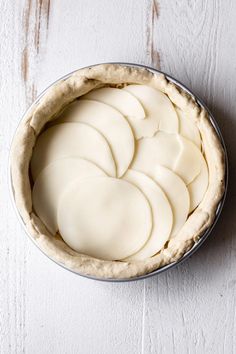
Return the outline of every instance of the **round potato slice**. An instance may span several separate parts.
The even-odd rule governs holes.
[[[73,181],[65,190],[60,199],[59,204],[57,217],[60,233],[65,242],[73,249],[80,253],[83,253],[100,259],[109,260],[118,260],[123,259],[138,251],[145,243],[149,238],[152,226],[152,216],[150,206],[147,200],[139,189],[126,181],[109,177],[94,177],[83,181],[77,180]]]
[[[202,168],[202,167],[205,163],[205,160],[201,152],[194,143],[187,139],[179,135],[178,137],[181,143],[181,150],[175,163],[173,169],[184,181],[187,184],[191,183],[200,172]]]
[[[145,196],[149,202],[151,207],[153,218],[153,224],[152,231],[150,237],[144,246],[136,253],[128,258],[128,260],[142,260],[150,257],[154,255],[160,251],[163,247],[169,238],[171,232],[173,220],[172,211],[171,207],[168,200],[166,196],[160,187],[150,178],[144,174],[133,170],[128,170],[124,176],[124,179],[137,186],[142,192]]]
[[[177,115],[173,105],[168,97],[163,93],[151,87],[144,85],[128,85],[123,88],[123,90],[129,92],[133,95],[140,101],[144,108],[146,113],[146,119],[141,121],[136,120],[132,119],[130,123],[134,130],[137,139],[144,137],[152,137],[158,130],[163,131],[170,133],[178,133],[178,124],[179,124]]]
[[[187,186],[190,196],[190,212],[192,212],[200,203],[203,199],[203,198],[208,186],[209,177],[208,172],[208,168],[206,162],[204,161],[202,165],[201,170],[198,176]]]
[[[172,208],[173,214],[173,227],[171,233],[171,239],[175,236],[184,224],[186,222],[190,209],[190,199],[188,190],[185,184],[181,178],[172,171],[160,165],[155,168],[153,176],[154,181],[155,180],[165,193],[169,201]]]
[[[162,132],[158,132],[154,137],[150,138],[144,138],[138,141],[136,145],[136,151],[134,159],[132,163],[131,168],[139,171],[151,176],[155,170],[156,166],[161,165],[168,167],[169,169],[173,169],[179,153],[181,149],[181,145],[177,134],[169,134]]]
[[[204,162],[204,158],[200,150],[192,142],[178,134],[170,134],[163,132],[157,132],[155,136],[151,138],[144,138],[138,141],[136,147],[136,152],[131,168],[145,173],[148,175],[152,175],[153,169],[158,165],[164,166],[170,169],[180,176],[186,184],[190,184],[201,171],[201,167]]]
[[[53,126],[42,133],[37,140],[33,152],[31,163],[31,170],[34,181],[41,171],[50,163],[56,160],[67,157],[80,157],[88,160],[94,163],[102,169],[109,175],[116,176],[116,168],[110,147],[104,136],[94,128],[84,123],[64,123]]]
[[[185,112],[184,112],[180,109],[177,107],[175,108],[179,119],[179,134],[193,142],[201,151],[201,139],[199,130],[196,124],[189,118],[188,117]]]
[[[117,166],[117,172],[118,178],[122,176],[128,168],[132,160],[134,152],[134,139],[132,131],[127,121],[120,112],[110,106],[97,101],[80,99],[75,101],[66,108],[55,122],[56,123],[76,122],[80,122],[88,124],[95,128],[104,135],[110,146]]]
[[[69,183],[75,179],[82,179],[97,176],[106,176],[105,172],[94,164],[81,158],[65,158],[63,159],[57,160],[51,163],[45,168],[41,172],[37,178],[34,185],[32,195],[34,209],[39,217],[44,223],[50,232],[54,234],[58,231],[57,218],[57,209],[60,196]]]
[[[126,118],[132,117],[139,120],[145,118],[145,112],[143,107],[139,101],[130,93],[120,89],[107,87],[94,90],[83,96],[83,99],[89,99],[98,101],[109,105],[116,109],[123,114]]]

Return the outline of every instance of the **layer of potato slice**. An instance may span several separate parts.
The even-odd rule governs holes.
[[[116,88],[105,87],[99,89],[93,90],[87,94],[81,97],[84,99],[89,99],[98,101],[106,104],[111,106],[116,109],[126,117],[128,118],[132,117],[136,119],[141,120],[145,118],[145,112],[140,102],[131,94],[120,89]]]
[[[174,166],[174,170],[185,182],[187,184],[191,183],[200,172],[203,164],[204,164],[205,160],[201,152],[194,143],[187,139],[179,135],[179,140],[181,144],[181,149],[180,154],[179,154]]]
[[[190,211],[190,198],[188,190],[185,184],[181,178],[172,171],[160,165],[158,165],[152,175],[154,180],[155,180],[165,193],[169,201],[172,208],[173,214],[173,227],[171,233],[171,239],[175,236],[187,220],[188,215]]]
[[[149,177],[142,173],[129,169],[126,173],[123,178],[133,184],[137,186],[142,192],[148,200],[150,204],[152,212],[153,224],[152,231],[150,237],[147,241],[143,248],[133,255],[128,258],[128,260],[142,260],[152,256],[156,254],[165,244],[169,238],[172,228],[173,218],[172,214],[172,210],[168,200],[165,194],[159,186]]]
[[[201,203],[208,185],[208,167],[201,150],[201,137],[197,126],[183,111],[173,105],[169,98],[163,93],[149,86],[130,84],[121,89],[106,87],[94,90],[69,105],[52,124],[53,124],[38,137],[31,160],[31,174],[35,182],[32,193],[33,205],[34,210],[53,235],[59,230],[63,239],[72,249],[99,259],[137,261],[152,257],[162,249],[168,240],[176,236],[186,221],[189,214]]]
[[[153,137],[140,139],[136,144],[136,149],[134,158],[132,163],[131,168],[145,173],[149,175],[152,173],[156,166],[160,164],[172,169],[173,167],[181,147],[177,135],[173,134],[169,134],[161,132],[159,132]]]
[[[57,220],[57,213],[58,201],[62,193],[68,184],[75,179],[82,179],[97,176],[106,176],[105,172],[94,164],[86,160],[79,158],[64,158],[53,162],[43,169],[37,178],[34,185],[32,194],[33,206],[37,214],[52,234],[56,233],[58,229]]]
[[[191,183],[201,170],[201,167],[204,162],[204,158],[200,150],[192,142],[178,134],[170,134],[163,132],[157,132],[155,136],[151,138],[144,138],[138,141],[136,145],[136,153],[131,168],[145,173],[149,176],[157,165],[162,165],[172,170],[182,178],[186,184]]]
[[[147,200],[139,189],[132,184],[126,181],[109,177],[94,177],[82,181],[76,180],[69,184],[60,198],[57,217],[60,233],[65,242],[73,249],[77,251],[100,259],[109,260],[118,260],[123,259],[136,252],[142,247],[149,238],[152,227],[152,216],[150,206]]]
[[[208,186],[209,177],[208,172],[208,168],[206,162],[204,161],[201,166],[201,170],[197,177],[187,186],[189,191],[190,197],[190,212],[192,212],[200,203],[203,199],[203,198]]]
[[[188,117],[185,112],[184,112],[180,109],[177,107],[175,107],[179,120],[179,134],[193,142],[201,151],[201,139],[199,130],[196,124],[189,118]]]
[[[122,89],[132,94],[140,101],[144,108],[146,113],[146,119],[142,121],[132,120],[131,124],[134,130],[137,139],[144,137],[151,137],[159,130],[171,133],[178,133],[178,118],[175,110],[169,98],[163,93],[151,87],[144,85],[128,85]]]
[[[31,170],[34,181],[41,171],[50,163],[56,160],[67,157],[79,157],[84,158],[94,163],[102,169],[109,175],[116,176],[116,168],[110,147],[104,136],[94,128],[84,123],[62,123],[49,128],[40,135],[36,142],[31,161]]]
[[[132,131],[127,121],[122,114],[112,107],[106,104],[92,100],[87,100],[81,99],[75,101],[66,108],[55,122],[55,123],[78,122],[86,123],[96,128],[101,133],[104,135],[110,146],[117,166],[117,176],[121,177],[125,172],[129,166],[132,160],[134,152],[134,139]]]

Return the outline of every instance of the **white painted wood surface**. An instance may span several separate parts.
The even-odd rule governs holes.
[[[236,221],[235,215],[236,199],[235,177],[236,153],[236,98],[236,2],[232,0],[161,0],[157,1],[141,0],[25,0],[18,1],[1,0],[0,5],[0,183],[0,232],[1,236],[0,255],[0,353],[59,354],[161,353],[236,354]],[[121,61],[151,64],[176,77],[188,86],[206,101],[214,113],[223,132],[229,153],[231,172],[228,198],[221,218],[211,237],[193,257],[178,267],[160,275],[143,281],[119,284],[101,283],[79,277],[60,268],[41,254],[25,235],[18,222],[9,199],[7,177],[8,157],[11,139],[23,112],[39,92],[57,78],[79,67],[94,63],[108,61]]]

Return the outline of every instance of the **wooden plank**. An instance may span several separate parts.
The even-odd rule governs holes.
[[[231,182],[230,189],[232,198],[227,202],[222,216],[210,238],[198,253],[182,265],[155,278],[146,281],[145,292],[145,307],[143,353],[234,353],[236,342],[234,334],[235,330],[235,226],[234,208],[235,204],[235,186]],[[194,2],[184,1],[168,1],[159,1],[159,16],[154,30],[155,46],[160,55],[161,69],[177,78],[188,86],[209,104],[223,132],[227,145],[234,175],[235,169],[234,138],[236,131],[235,111],[236,107],[235,99],[232,93],[236,91],[236,84],[232,77],[234,71],[233,67],[236,57],[235,21],[236,5],[234,1],[198,1]]]
[[[1,265],[0,274],[0,353],[119,353],[232,353],[236,352],[235,327],[235,297],[236,281],[234,273],[236,252],[234,207],[236,203],[236,190],[234,184],[230,183],[230,196],[221,219],[212,236],[197,254],[180,266],[157,277],[144,281],[121,284],[100,283],[81,278],[60,268],[45,257],[31,244],[20,227],[10,204],[6,173],[11,139],[22,113],[39,92],[59,77],[82,66],[99,62],[113,61],[136,62],[154,66],[171,74],[190,87],[206,101],[212,109],[221,127],[227,143],[232,166],[231,175],[235,175],[236,157],[234,152],[236,128],[235,119],[235,82],[234,78],[236,54],[235,23],[236,5],[233,0],[204,1],[124,0],[86,0],[55,1],[43,0],[25,0],[21,2],[4,1],[0,3],[0,93],[1,115],[0,152],[1,156],[0,185],[4,206],[0,210],[1,247],[0,252]]]
[[[20,6],[11,2],[0,2],[0,61],[1,65],[0,72],[0,99],[1,111],[0,122],[1,126],[0,141],[0,159],[1,163],[0,184],[1,203],[0,212],[0,228],[1,238],[0,257],[1,261],[0,276],[0,353],[19,353],[24,351],[25,343],[25,279],[27,256],[27,243],[24,236],[22,237],[21,227],[17,221],[9,198],[8,177],[8,160],[11,140],[18,121],[24,109],[24,96],[20,73],[20,50],[19,46],[20,38],[19,28],[20,24]]]
[[[99,283],[81,278],[63,270],[48,260],[32,247],[28,260],[28,269],[26,289],[26,319],[25,324],[27,336],[25,342],[26,351],[42,353],[96,353],[124,352],[128,353],[139,353],[141,347],[143,283],[111,284]],[[51,2],[50,7],[49,20],[44,19],[40,26],[46,33],[46,23],[48,23],[47,35],[40,41],[38,50],[34,42],[29,51],[35,53],[34,58],[30,57],[29,74],[30,80],[27,80],[30,90],[39,92],[56,79],[65,74],[82,66],[98,62],[113,61],[130,61],[145,62],[146,52],[146,41],[142,34],[145,29],[146,23],[140,26],[144,19],[146,2],[124,1],[102,1],[98,2],[90,1],[70,1],[70,7],[65,0],[59,2]],[[34,20],[30,17],[30,24],[32,28],[38,11],[30,10]]]
[[[145,64],[153,67],[157,69],[161,68],[160,58],[160,54],[157,48],[155,39],[156,27],[159,16],[160,9],[159,8],[159,3],[155,0],[151,0],[146,8],[146,38],[147,58]]]
[[[26,104],[29,105],[36,98],[37,94],[37,87],[36,89],[37,81],[36,77],[37,75],[37,70],[42,58],[42,54],[45,48],[47,41],[47,36],[49,23],[50,9],[50,0],[25,0],[23,9],[22,22],[22,44],[23,46],[21,54],[21,69],[22,77],[25,89]]]

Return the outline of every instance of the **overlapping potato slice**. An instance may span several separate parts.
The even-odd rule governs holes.
[[[58,229],[57,220],[57,213],[58,201],[63,191],[69,183],[75,179],[82,179],[97,176],[106,176],[105,172],[94,164],[86,160],[79,158],[64,158],[53,162],[43,169],[37,178],[34,185],[32,195],[33,205],[37,214],[52,234],[56,233]]]
[[[201,151],[201,139],[199,130],[196,124],[189,118],[188,117],[185,112],[184,112],[180,109],[177,107],[175,107],[179,120],[179,134],[193,142]]]
[[[173,105],[169,98],[163,93],[149,86],[131,84],[120,89],[108,87],[93,90],[68,106],[46,131],[38,137],[31,161],[31,173],[35,182],[32,194],[34,210],[50,231],[55,234],[58,230],[66,243],[74,250],[103,260],[118,260],[139,261],[153,256],[161,250],[168,240],[176,236],[186,222],[189,214],[201,203],[208,185],[208,167],[201,150],[201,137],[197,126],[183,111]]]
[[[88,124],[96,128],[101,133],[104,135],[110,146],[117,166],[117,176],[121,177],[125,172],[129,166],[132,160],[134,152],[134,139],[132,131],[127,121],[122,114],[112,107],[106,104],[92,100],[88,100],[80,99],[69,105],[62,113],[55,123],[76,122],[80,122]]]
[[[208,182],[209,178],[208,169],[206,162],[203,160],[200,173],[198,175],[191,183],[187,185],[189,191],[190,197],[190,212],[191,212],[199,205],[203,198],[208,186]]]
[[[94,163],[102,169],[109,175],[116,176],[116,168],[110,147],[104,136],[94,128],[84,123],[63,123],[54,126],[48,129],[39,136],[34,149],[31,161],[31,170],[34,181],[41,171],[50,163],[56,160],[66,157],[79,157],[84,158]]]
[[[126,173],[123,178],[138,187],[149,201],[151,207],[153,220],[153,225],[151,234],[145,245],[138,252],[131,256],[125,260],[141,260],[152,256],[159,252],[169,238],[171,232],[173,220],[172,211],[171,207],[168,200],[166,196],[160,187],[149,177],[142,173],[129,169]]]
[[[147,119],[139,121],[133,119],[130,122],[134,130],[137,139],[144,137],[151,137],[159,130],[171,133],[178,133],[178,118],[175,110],[169,98],[163,93],[151,87],[143,85],[128,85],[122,89],[129,92],[137,98],[142,104],[145,110]]]
[[[181,150],[176,161],[174,166],[174,170],[185,182],[187,184],[191,183],[200,172],[202,168],[202,166],[205,162],[205,160],[201,152],[196,146],[196,145],[189,140],[179,135],[178,138],[180,142],[181,146]]]
[[[149,238],[152,227],[152,216],[150,206],[147,200],[139,189],[132,184],[126,181],[109,177],[96,177],[81,181],[75,180],[69,184],[60,198],[57,217],[60,233],[65,242],[72,248],[77,251],[94,257],[106,260],[118,260],[123,259],[138,251],[145,243]]]
[[[180,150],[180,145],[177,134],[168,134],[163,132],[159,132],[153,137],[140,139],[136,144],[136,150],[134,158],[132,163],[131,168],[145,173],[150,176],[157,165],[162,165],[167,167],[173,169],[176,159]]]
[[[170,134],[163,132],[157,132],[155,136],[151,138],[143,138],[137,142],[136,153],[131,168],[145,173],[150,176],[157,165],[162,165],[172,170],[182,178],[186,184],[191,183],[196,176],[200,173],[202,164],[204,163],[204,158],[201,152],[192,142],[178,134]]]
[[[141,120],[145,118],[145,112],[140,102],[131,94],[120,89],[116,88],[105,87],[98,89],[94,90],[83,96],[83,99],[89,99],[98,101],[106,104],[111,106],[116,109],[126,117],[129,118],[128,119],[132,117],[136,119]]]
[[[173,216],[173,225],[171,233],[171,239],[175,236],[184,224],[186,222],[190,209],[190,199],[188,190],[185,184],[181,178],[172,171],[158,164],[153,172],[152,178],[155,180],[165,193],[169,201],[172,208]]]

